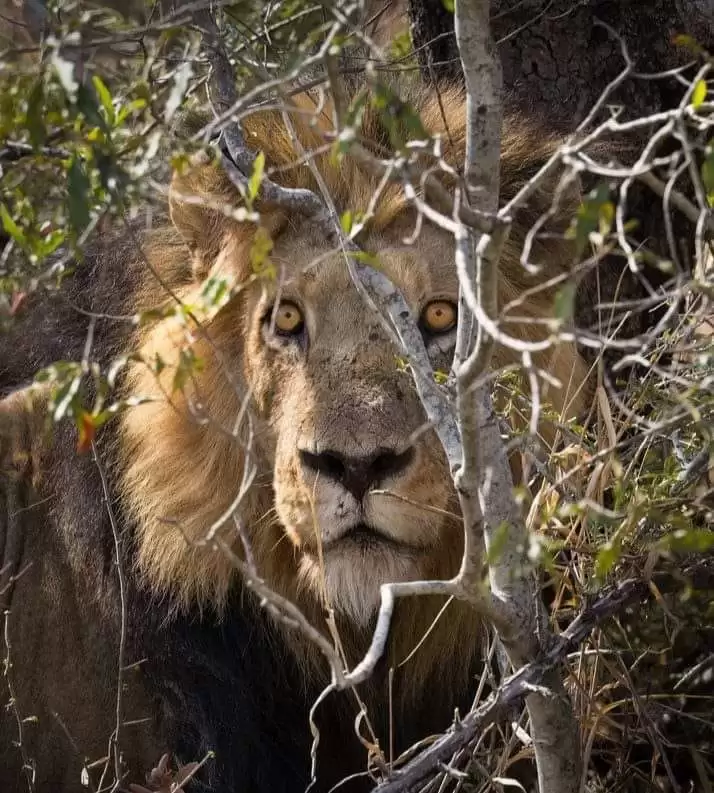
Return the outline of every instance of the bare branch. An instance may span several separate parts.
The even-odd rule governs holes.
[[[548,649],[536,659],[532,660],[502,682],[498,688],[485,702],[462,719],[451,732],[434,742],[430,747],[393,774],[389,780],[375,788],[375,793],[405,793],[414,789],[428,778],[456,752],[468,746],[488,725],[507,720],[516,708],[520,707],[524,699],[542,695],[532,693],[535,687],[541,688],[553,672],[557,671],[569,653],[578,648],[594,629],[607,619],[638,601],[653,596],[648,581],[641,579],[628,579],[603,593],[571,623],[565,631],[556,638]]]
[[[14,743],[18,750],[22,761],[22,772],[26,782],[29,793],[35,793],[35,760],[29,756],[24,738],[24,731],[23,726],[25,722],[19,711],[18,701],[13,680],[13,672],[12,649],[10,637],[10,617],[12,613],[8,610],[4,610],[4,616],[3,635],[4,639],[5,653],[3,659],[3,671],[9,695],[9,701],[6,706],[8,712],[12,713],[16,725],[17,733],[14,739]]]
[[[528,536],[519,505],[515,502],[511,472],[487,385],[474,385],[488,367],[495,341],[489,327],[497,313],[498,265],[509,227],[496,225],[493,232],[476,237],[473,232],[457,234],[457,267],[461,291],[460,303],[479,312],[474,322],[465,311],[458,321],[470,324],[470,334],[462,330],[457,336],[462,347],[457,353],[457,403],[463,443],[463,464],[455,478],[464,520],[465,548],[459,579],[460,587],[473,588],[479,580],[482,548],[492,552],[498,545],[497,558],[490,560],[489,575],[494,606],[499,613],[499,633],[512,664],[521,667],[548,645],[550,638],[538,604],[539,591],[526,556]],[[500,60],[490,33],[490,2],[486,0],[457,0],[455,27],[467,88],[466,193],[472,207],[496,215],[500,183],[500,145],[502,110],[502,80]],[[580,778],[579,741],[574,715],[557,670],[551,669],[542,681],[549,689],[544,693],[533,693],[527,697],[540,789],[544,793],[563,793],[577,790]]]
[[[120,628],[119,645],[117,653],[117,680],[115,706],[115,724],[109,745],[109,758],[113,758],[115,780],[111,790],[115,791],[119,789],[123,779],[123,774],[121,754],[121,730],[124,720],[124,713],[123,695],[125,686],[123,677],[126,665],[126,651],[128,611],[126,573],[124,567],[124,561],[121,544],[120,532],[113,509],[106,472],[97,450],[96,444],[93,440],[91,447],[94,461],[99,473],[106,510],[112,530],[119,587],[120,601]],[[87,348],[91,342],[88,336]],[[99,788],[103,787],[100,780]],[[107,765],[102,776],[106,773]]]

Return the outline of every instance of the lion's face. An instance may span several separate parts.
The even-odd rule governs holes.
[[[352,282],[345,262],[306,230],[284,242],[278,240],[272,258],[281,278],[255,288],[251,301],[244,363],[248,385],[266,427],[264,443],[274,460],[273,479],[276,512],[285,535],[296,549],[298,586],[307,588],[362,624],[379,604],[379,586],[386,582],[449,575],[460,556],[460,531],[454,517],[454,493],[446,459],[433,432],[429,429],[409,371],[400,365],[399,354],[378,318]],[[384,271],[401,290],[421,326],[434,366],[448,370],[455,337],[457,285],[450,262],[454,259],[449,238],[435,229],[425,230],[416,246],[406,246],[395,228],[369,240],[366,247],[377,254]]]
[[[220,167],[199,161],[173,179],[170,204],[174,231],[166,230],[146,253],[179,298],[194,305],[209,274],[229,274],[240,287],[236,297],[203,327],[209,338],[186,322],[167,318],[139,329],[137,343],[142,360],[131,363],[127,383],[131,394],[152,398],[121,415],[121,497],[137,528],[137,563],[148,586],[192,609],[196,602],[221,607],[238,576],[232,551],[241,554],[247,536],[259,574],[316,618],[325,604],[362,626],[375,613],[381,583],[450,576],[456,572],[462,553],[462,527],[447,461],[424,413],[399,350],[349,277],[346,263],[306,221],[269,207],[260,215],[275,244],[271,256],[278,278],[256,277],[251,263],[255,226],[231,220],[214,207],[233,206],[240,198]],[[457,289],[453,236],[423,221],[415,235],[414,210],[397,184],[384,187],[347,156],[340,163],[320,154],[315,160],[339,211],[373,212],[359,245],[377,256],[382,270],[401,291],[422,329],[433,367],[448,371],[453,356]],[[544,188],[531,197],[530,215],[513,226],[502,257],[498,285],[501,328],[516,337],[541,340],[550,333],[554,294],[573,261],[572,244],[549,235],[535,242],[529,255],[538,272],[524,270],[519,260],[528,228],[550,208],[552,190]],[[532,365],[546,374],[539,380],[539,400],[570,418],[588,405],[587,366],[571,343],[533,354]],[[503,139],[501,172],[504,197],[512,196],[550,155],[555,143],[517,122]],[[252,115],[250,136],[289,188],[310,185],[310,169],[295,167],[296,151],[280,114]],[[447,162],[462,163],[466,130],[461,93],[419,99],[426,128],[441,131],[446,112],[449,134],[441,137]],[[174,391],[176,368],[189,348],[204,367],[185,377],[182,395]],[[299,113],[294,117],[306,150],[324,149],[324,137]],[[149,271],[139,299],[152,308],[167,299]],[[494,368],[520,363],[520,355],[499,344],[492,359]],[[385,145],[377,123],[365,113],[362,132]],[[248,394],[252,433],[236,423]],[[518,423],[528,425],[516,399],[509,407]],[[210,197],[210,208],[186,198]],[[329,128],[331,113],[324,112],[318,122]],[[569,222],[575,204],[561,206]],[[226,541],[222,552],[206,536]]]

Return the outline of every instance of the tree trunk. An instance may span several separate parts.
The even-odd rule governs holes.
[[[610,26],[625,42],[637,72],[659,72],[681,66],[693,58],[691,52],[672,43],[673,34],[685,33],[710,50],[714,49],[714,0],[594,0],[586,4],[572,0],[495,0],[492,13],[493,27],[502,59],[508,103],[570,129],[583,119],[605,87],[624,67],[620,43],[608,30],[595,24],[597,19]],[[425,79],[432,79],[434,75],[452,77],[459,74],[460,68],[453,30],[453,15],[445,10],[443,0],[398,0],[408,6],[414,44]],[[657,81],[630,80],[624,83],[612,97],[613,103],[624,104],[630,114],[640,114],[671,105],[681,98],[681,86],[671,78]]]

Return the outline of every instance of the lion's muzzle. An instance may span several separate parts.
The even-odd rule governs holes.
[[[403,451],[396,451],[382,448],[372,454],[359,457],[347,455],[336,451],[324,451],[316,453],[305,448],[299,449],[299,459],[307,478],[308,476],[318,474],[338,483],[348,491],[360,503],[368,490],[377,487],[390,477],[397,476],[405,472],[414,459],[414,450],[410,447]]]

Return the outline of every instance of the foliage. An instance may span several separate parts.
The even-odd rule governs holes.
[[[528,515],[533,557],[548,571],[551,622],[564,625],[607,582],[646,576],[656,593],[643,622],[625,613],[598,632],[570,660],[570,683],[595,770],[606,764],[609,789],[653,790],[663,772],[661,760],[687,740],[670,730],[673,714],[698,726],[694,764],[702,783],[714,777],[714,734],[711,693],[677,691],[677,682],[703,662],[702,641],[711,642],[714,620],[710,598],[688,581],[678,581],[677,571],[714,551],[714,333],[711,325],[712,271],[698,261],[699,272],[661,298],[668,305],[679,303],[676,318],[659,337],[647,339],[619,371],[619,388],[613,388],[601,360],[597,405],[588,419],[559,426],[560,445],[545,457],[527,453],[534,440],[524,432],[510,441],[525,448],[531,488],[519,491]],[[0,326],[12,324],[36,291],[59,290],[93,237],[149,211],[164,212],[169,165],[180,168],[197,150],[215,152],[216,141],[204,129],[190,130],[183,118],[206,105],[206,49],[198,28],[180,9],[162,16],[136,6],[123,14],[107,6],[57,0],[47,5],[48,34],[39,46],[0,52],[0,278]],[[255,88],[288,75],[308,79],[300,70],[333,23],[321,8],[300,0],[270,4],[238,2],[224,7],[225,40],[241,90],[267,102],[277,92]],[[87,452],[97,431],[118,412],[139,401],[116,398],[114,388],[127,359],[103,372],[89,357],[81,361],[59,361],[37,373],[36,382],[52,384],[52,420],[71,419],[77,427],[79,452]],[[618,253],[627,260],[622,241],[635,225],[617,217],[624,175],[618,164],[580,160],[575,165],[597,177],[565,231],[580,259]],[[344,155],[355,142],[354,130],[367,102],[379,110],[397,155],[408,158],[411,143],[426,136],[420,119],[377,70],[371,70],[367,87],[344,113],[342,133],[332,143],[334,157]],[[170,301],[158,314],[174,317],[186,335],[170,387],[180,391],[201,365],[189,343],[198,323],[214,316],[234,294],[232,283],[208,279],[195,306]],[[710,206],[714,206],[714,145],[710,83],[703,77],[692,86],[690,124],[697,159],[692,172]],[[510,764],[529,755],[511,730],[504,753],[494,758],[485,739],[470,770],[474,783],[489,785],[489,776],[508,782]],[[574,281],[559,288],[553,305],[553,333],[567,332],[577,311]],[[504,413],[521,412],[526,423],[533,404],[509,372],[498,379]],[[251,253],[255,277],[276,278],[269,236],[259,233]],[[260,155],[246,186],[245,205],[252,210],[268,172]],[[672,270],[674,257],[643,250],[628,254],[638,264],[648,263],[665,273]],[[408,68],[411,48],[407,34],[390,45],[394,63]],[[342,230],[349,235],[364,219],[348,210],[341,217]],[[154,785],[167,790],[174,780],[164,761]],[[337,55],[356,43],[344,35],[333,43]],[[159,376],[167,364],[159,358],[145,363]],[[156,312],[133,316],[136,325],[155,320]],[[663,179],[683,161],[662,163]],[[657,587],[663,573],[679,585]],[[437,383],[448,385],[447,373],[436,372]]]

